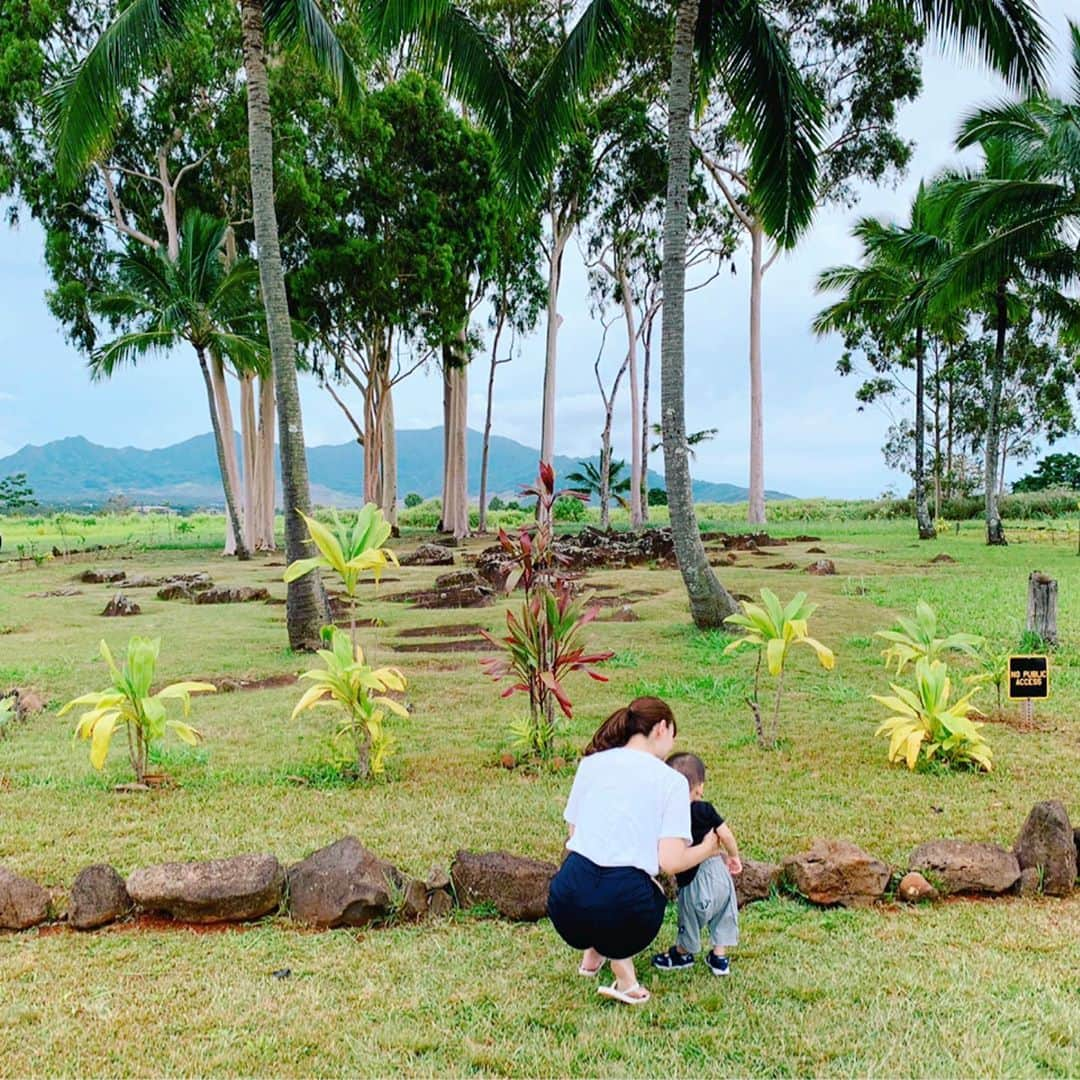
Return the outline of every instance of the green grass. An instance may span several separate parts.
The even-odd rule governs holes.
[[[0,937],[0,1074],[104,1073],[606,1075],[1075,1075],[1080,1069],[1080,898],[848,912],[818,911],[786,898],[746,910],[732,979],[714,980],[704,971],[644,978],[657,993],[643,1011],[603,1005],[547,922],[527,927],[465,911],[434,926],[310,934],[278,919],[241,932],[140,931],[124,926],[84,937],[61,929]],[[1059,532],[1015,529],[1009,549],[987,550],[976,527],[921,546],[902,522],[814,522],[837,577],[765,570],[749,555],[721,574],[731,589],[752,594],[766,584],[784,597],[803,587],[820,606],[810,629],[838,653],[835,677],[822,672],[811,654],[793,656],[777,753],[758,750],[743,697],[752,675],[753,655],[722,656],[725,635],[693,631],[677,572],[649,570],[589,574],[619,591],[656,590],[635,606],[640,622],[593,624],[588,640],[618,653],[606,684],[578,681],[565,743],[579,749],[602,717],[637,691],[668,695],[679,719],[679,745],[702,754],[710,768],[707,793],[730,821],[749,857],[779,859],[822,835],[850,839],[899,866],[921,840],[947,835],[1010,844],[1033,801],[1061,797],[1079,819],[1080,747],[1073,728],[1080,706],[1080,607],[1071,585],[1080,562]],[[258,604],[211,608],[156,601],[152,590],[133,591],[145,613],[131,620],[107,620],[98,615],[115,586],[80,585],[82,596],[30,599],[26,594],[63,587],[88,565],[120,565],[131,572],[206,569],[221,583],[263,584],[282,597],[280,556],[237,565],[207,547],[190,550],[131,548],[72,559],[0,567],[0,687],[34,685],[52,704],[0,742],[0,861],[62,893],[83,865],[108,860],[124,873],[151,862],[268,850],[287,863],[350,832],[413,875],[449,863],[460,846],[559,859],[569,775],[497,766],[522,699],[503,700],[470,653],[397,654],[391,648],[400,628],[467,622],[499,627],[502,610],[425,612],[365,595],[363,615],[378,612],[387,625],[362,637],[377,659],[405,670],[412,713],[393,727],[400,749],[387,783],[351,786],[331,764],[328,717],[317,710],[290,722],[296,686],[218,694],[194,701],[193,720],[207,738],[195,751],[169,741],[157,758],[177,786],[147,795],[117,795],[111,786],[129,776],[119,746],[99,776],[54,709],[73,695],[105,685],[99,638],[120,650],[129,633],[162,634],[161,682],[204,677],[258,678],[302,670],[311,660],[284,649],[283,607]],[[993,775],[914,773],[885,764],[885,741],[872,737],[882,712],[867,696],[887,685],[874,633],[923,596],[936,606],[944,629],[982,631],[1004,646],[1020,635],[1027,575],[1036,568],[1059,578],[1062,648],[1053,660],[1053,699],[1037,713],[1045,730],[1026,734],[997,723],[987,729],[998,765]],[[430,583],[440,569],[405,568],[382,594]],[[780,557],[801,566],[814,557],[793,544]],[[925,565],[941,550],[958,559],[954,565]],[[774,531],[804,532],[798,521]]]

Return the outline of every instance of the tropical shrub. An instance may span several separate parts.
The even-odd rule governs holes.
[[[121,728],[126,729],[130,762],[138,783],[146,783],[148,750],[170,730],[189,745],[197,745],[202,735],[184,721],[168,718],[167,702],[180,701],[184,718],[190,716],[190,698],[191,694],[215,692],[215,685],[198,682],[178,682],[151,694],[156,666],[160,651],[160,638],[132,637],[128,643],[126,660],[122,672],[117,666],[105,640],[100,643],[101,653],[109,668],[112,680],[110,686],[100,692],[85,694],[70,701],[58,712],[61,717],[78,706],[90,706],[80,715],[74,736],[91,741],[90,760],[95,769],[102,770],[114,733]]]
[[[322,638],[331,648],[317,650],[326,667],[303,672],[299,677],[313,683],[294,708],[292,718],[317,705],[337,704],[342,714],[334,734],[335,742],[347,749],[357,776],[362,779],[383,774],[387,759],[395,742],[383,725],[388,713],[403,717],[409,715],[403,705],[385,695],[389,692],[403,692],[406,686],[405,678],[398,669],[387,667],[375,669],[365,663],[363,651],[348,635],[334,627],[325,627]]]
[[[984,725],[970,719],[970,714],[977,711],[970,704],[973,691],[950,704],[951,681],[945,662],[920,657],[915,663],[915,684],[913,690],[892,683],[893,696],[870,695],[893,713],[875,732],[890,739],[888,755],[890,762],[903,761],[913,770],[921,757],[927,761],[937,760],[951,766],[972,766],[989,772],[992,767],[990,746],[979,731]]]
[[[985,639],[977,635],[966,633],[957,633],[942,637],[937,636],[937,617],[932,608],[924,600],[918,600],[914,619],[902,616],[898,618],[899,630],[876,632],[874,636],[891,643],[882,653],[887,669],[895,662],[897,675],[901,675],[907,665],[921,658],[933,661],[950,652],[958,652],[974,657]]]
[[[283,578],[287,584],[318,568],[331,570],[339,577],[350,603],[350,627],[352,644],[356,646],[356,612],[357,590],[361,576],[370,572],[377,584],[388,564],[398,565],[396,554],[390,549],[383,546],[393,530],[376,504],[367,503],[359,512],[351,525],[342,521],[335,512],[333,516],[333,528],[302,514],[311,539],[320,555],[295,561],[286,568]]]
[[[648,489],[647,494],[647,505],[651,507],[668,506],[668,498],[666,489],[658,487],[653,487]]]
[[[422,496],[415,492],[410,492],[405,495],[404,500],[404,506],[409,509],[420,506],[423,502]]]
[[[995,715],[1000,718],[1003,714],[1004,694],[1008,676],[1008,668],[1009,652],[993,650],[984,643],[978,654],[979,671],[966,677],[965,682],[972,685],[990,684],[994,686],[996,694]]]
[[[743,613],[729,616],[724,622],[743,629],[746,633],[724,647],[724,656],[748,648],[755,648],[757,655],[752,696],[746,699],[753,715],[758,743],[764,748],[775,748],[779,735],[779,717],[784,685],[785,666],[791,647],[802,644],[813,650],[823,668],[833,670],[836,658],[830,649],[808,634],[808,621],[818,605],[808,602],[806,592],[797,593],[787,605],[783,605],[771,590],[763,587],[760,592],[762,603],[742,602]],[[776,690],[770,726],[766,727],[761,711],[759,695],[761,670],[763,658],[770,675],[776,678]]]
[[[581,641],[583,629],[599,612],[574,599],[569,584],[558,570],[565,560],[555,551],[551,526],[552,510],[564,493],[555,489],[555,471],[542,462],[537,483],[523,488],[521,493],[538,498],[541,512],[538,521],[522,526],[515,538],[500,528],[499,541],[512,566],[503,586],[509,595],[520,583],[526,596],[519,612],[507,611],[507,635],[499,639],[484,631],[480,632],[502,655],[480,661],[484,672],[496,682],[509,677],[514,680],[501,695],[505,698],[519,692],[529,695],[529,718],[511,727],[516,745],[530,754],[546,759],[553,754],[558,728],[555,705],[568,720],[573,708],[564,683],[567,676],[578,671],[601,683],[608,680],[594,666],[613,657],[611,651],[589,651]]]
[[[491,511],[500,511],[506,508],[504,501],[497,495],[495,495],[488,501],[488,509]]]
[[[563,496],[555,501],[552,512],[553,518],[556,522],[580,522],[587,519],[587,504],[582,498],[571,496]]]

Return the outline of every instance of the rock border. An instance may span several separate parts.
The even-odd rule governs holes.
[[[81,870],[69,891],[67,911],[57,914],[50,891],[0,864],[0,930],[19,931],[62,921],[81,931],[94,930],[134,915],[166,914],[180,926],[214,923],[248,923],[282,912],[297,923],[318,929],[373,926],[446,917],[456,907],[519,921],[535,921],[545,916],[549,884],[558,867],[553,863],[498,851],[458,851],[449,870],[435,866],[422,878],[412,878],[348,835],[284,869],[272,853],[245,854],[225,859],[163,863],[135,869],[126,881],[109,864],[95,864]],[[1040,895],[1063,897],[1077,891],[1080,860],[1080,828],[1072,828],[1063,802],[1048,799],[1035,805],[1022,826],[1014,851],[985,843],[941,838],[915,846],[904,868],[893,867],[846,840],[816,839],[808,850],[773,864],[747,859],[735,881],[740,907],[787,893],[820,907],[866,907],[885,902],[928,903],[952,896],[986,899]]]

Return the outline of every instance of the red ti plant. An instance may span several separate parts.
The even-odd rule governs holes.
[[[522,495],[535,495],[538,500],[539,522],[522,527],[515,538],[500,529],[499,540],[512,565],[503,585],[509,594],[520,582],[526,594],[519,614],[507,611],[507,637],[497,639],[483,630],[481,634],[503,654],[480,661],[485,673],[497,682],[509,677],[515,681],[501,694],[505,698],[519,692],[529,694],[529,720],[511,727],[518,745],[531,754],[546,758],[552,754],[557,730],[556,704],[566,718],[572,717],[572,704],[564,686],[566,675],[580,671],[600,682],[608,679],[593,667],[615,655],[609,651],[588,651],[581,640],[583,628],[597,617],[598,609],[574,600],[569,583],[558,571],[567,560],[554,550],[550,511],[555,500],[567,493],[555,490],[554,470],[542,462],[537,483],[522,488]]]

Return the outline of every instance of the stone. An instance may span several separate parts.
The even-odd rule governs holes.
[[[1080,828],[1074,828],[1074,839],[1077,856],[1078,872],[1078,879],[1080,879]]]
[[[536,921],[546,914],[549,886],[558,868],[553,863],[518,856],[502,851],[475,853],[459,850],[450,872],[459,903],[465,908],[485,902],[492,904],[500,914],[510,919],[522,921]]]
[[[808,548],[807,549],[807,554],[826,554],[825,549],[817,546],[813,546]]]
[[[145,910],[164,911],[180,921],[207,923],[255,920],[276,910],[281,901],[285,872],[276,858],[268,854],[247,854],[231,858],[198,862],[166,863],[135,870],[128,879],[127,890],[132,900]]]
[[[904,875],[899,884],[898,893],[900,899],[912,903],[937,900],[940,896],[937,890],[920,872],[912,871]]]
[[[1027,898],[1038,895],[1040,891],[1041,875],[1037,867],[1027,867],[1022,869],[1017,887],[1017,895]]]
[[[141,609],[138,603],[118,591],[108,603],[101,615],[108,617],[123,617],[141,614]]]
[[[68,921],[71,926],[79,930],[89,930],[111,923],[128,913],[133,905],[122,878],[113,867],[107,864],[96,864],[85,868],[78,874],[69,893],[68,904]]]
[[[126,576],[125,570],[114,568],[93,568],[87,570],[82,573],[80,580],[85,583],[97,584],[98,583],[113,583],[123,581]]]
[[[442,544],[422,543],[416,550],[400,557],[401,566],[452,566],[454,562],[454,551]]]
[[[738,904],[740,908],[752,902],[767,900],[779,886],[783,873],[783,867],[779,864],[743,859],[742,864],[742,873],[733,876]]]
[[[931,564],[952,564],[956,563],[956,559],[946,553],[940,553],[930,560]]]
[[[166,584],[157,591],[157,598],[164,601],[180,599],[194,601],[195,596],[195,592],[188,584],[178,581],[174,581]]]
[[[265,601],[269,599],[269,591],[263,587],[237,586],[216,586],[195,592],[195,603],[200,605],[207,604],[240,603],[259,601]]]
[[[443,918],[450,914],[454,906],[453,897],[448,889],[438,889],[431,892],[428,899],[428,910],[427,914],[429,919]]]
[[[495,600],[495,590],[475,570],[463,570],[439,576],[431,589],[394,594],[388,599],[412,602],[416,607],[426,609],[455,608],[471,608],[491,606]]]
[[[1077,878],[1077,851],[1075,837],[1065,806],[1059,800],[1039,802],[1031,810],[1020,832],[1014,848],[1021,870],[1032,868],[1040,870],[1043,892],[1050,896],[1066,896],[1072,891]]]
[[[49,896],[45,889],[30,880],[0,866],[0,929],[21,930],[29,928],[44,922],[48,916]]]
[[[429,906],[428,891],[424,883],[416,879],[411,879],[405,884],[401,912],[403,917],[415,921],[423,918],[427,915]]]
[[[83,595],[83,590],[73,587],[65,587],[60,589],[41,592],[34,592],[27,594],[27,598],[48,598],[69,597]]]
[[[428,872],[424,880],[426,888],[430,891],[450,889],[451,884],[451,878],[445,869],[441,867],[432,867]]]
[[[392,890],[406,887],[403,878],[393,866],[378,857],[351,835],[319,850],[289,868],[288,877],[290,915],[297,920],[317,927],[362,926],[390,914],[393,906]]]
[[[819,576],[824,576],[835,575],[837,571],[834,562],[829,559],[820,559],[806,567],[806,572],[812,575]]]
[[[135,575],[125,579],[124,585],[128,588],[162,588],[175,584],[185,584],[193,591],[198,591],[209,588],[213,585],[210,575],[205,572],[192,572],[181,574],[170,574],[165,576],[146,574]]]
[[[623,604],[614,610],[607,621],[626,623],[639,621],[639,617],[633,610],[630,604]]]
[[[867,906],[880,899],[889,884],[891,873],[889,866],[848,841],[817,839],[808,851],[785,859],[783,865],[785,876],[801,894],[815,904],[826,905],[837,904],[847,907]]]
[[[1015,886],[1020,876],[1020,866],[1015,854],[994,844],[970,842],[956,839],[942,839],[921,844],[913,851],[909,860],[909,868],[920,872],[939,885],[939,891],[947,894],[966,893],[982,893],[996,895],[1008,892]]]

